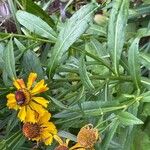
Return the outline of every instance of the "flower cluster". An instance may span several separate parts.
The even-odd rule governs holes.
[[[93,125],[89,124],[81,128],[77,136],[77,142],[74,146],[70,147],[69,146],[69,141],[71,140],[67,139],[65,143],[57,134],[57,130],[53,122],[49,122],[51,115],[46,108],[47,108],[49,101],[44,98],[40,96],[35,96],[48,90],[49,89],[45,83],[44,84],[44,80],[42,80],[36,83],[37,75],[36,73],[30,73],[29,77],[28,78],[27,84],[26,85],[23,79],[17,79],[13,81],[13,85],[15,86],[17,90],[13,93],[8,94],[7,97],[7,105],[9,109],[14,109],[18,111],[18,118],[23,122],[22,131],[25,137],[30,140],[39,142],[43,142],[47,145],[50,145],[54,138],[59,144],[60,145],[56,147],[55,150],[87,150],[85,149],[93,150],[94,144],[98,141],[99,137],[98,130],[95,128],[93,128]]]
[[[23,123],[23,125],[22,130],[24,135],[30,140],[36,141],[39,142],[43,142],[47,145],[51,144],[53,139],[53,135],[57,134],[57,130],[55,126],[52,122],[49,122],[51,115],[46,109],[48,105],[49,101],[42,97],[36,96],[36,95],[44,92],[48,90],[49,89],[45,83],[44,84],[44,80],[42,80],[36,83],[35,82],[37,78],[37,74],[35,73],[30,73],[27,84],[26,86],[25,83],[23,79],[17,79],[13,81],[13,85],[15,86],[17,90],[13,93],[8,94],[7,97],[7,106],[11,109],[19,110],[18,111],[18,117]]]

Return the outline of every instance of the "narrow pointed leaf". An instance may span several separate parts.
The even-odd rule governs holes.
[[[87,73],[85,62],[84,59],[84,55],[82,55],[80,59],[79,66],[79,72],[81,79],[82,82],[85,87],[90,90],[94,89],[94,87],[88,75],[88,71]]]
[[[115,73],[118,75],[119,66],[119,62],[120,58],[124,43],[124,39],[126,26],[128,18],[128,13],[129,1],[127,0],[115,0],[111,13],[110,18],[108,30],[108,49],[110,53],[112,61],[113,66],[115,70]]]
[[[140,56],[140,62],[146,67],[150,69],[150,54],[146,53],[142,53],[141,51]]]
[[[26,73],[29,74],[31,72],[36,72],[38,74],[38,78],[41,79],[45,78],[44,77],[43,69],[42,68],[41,63],[35,52],[28,50],[25,54],[24,52],[23,58],[23,60],[22,64]]]
[[[94,11],[97,7],[98,6],[92,3],[84,6],[79,10],[67,21],[65,25],[61,30],[59,36],[55,45],[52,51],[52,52],[49,64],[48,65],[48,69],[47,69],[49,77],[50,76],[52,76],[56,68],[59,64],[62,56],[76,40],[83,34],[88,27],[89,26],[89,22],[92,21],[93,17],[93,13]]]
[[[139,124],[143,124],[143,121],[142,121],[130,113],[126,112],[122,112],[118,114],[118,117],[121,123],[123,123],[125,125],[130,125]]]
[[[38,35],[49,39],[55,41],[56,37],[56,34],[52,28],[45,22],[40,18],[34,15],[24,11],[18,10],[20,11],[17,11],[16,15],[17,19],[21,25],[22,25],[28,29],[30,31]]]
[[[12,79],[16,77],[15,63],[14,52],[13,44],[12,39],[8,42],[8,43],[4,52],[4,63],[6,64],[4,64],[6,72],[7,72],[8,76]]]
[[[54,22],[51,17],[52,16],[50,16],[39,6],[31,0],[24,0],[22,3],[22,4],[27,12],[31,13],[37,16],[38,16],[46,22],[51,26],[54,27]]]
[[[130,73],[134,83],[137,89],[139,89],[141,77],[140,74],[141,74],[140,71],[139,58],[139,54],[138,50],[139,46],[139,40],[140,39],[136,38],[131,45],[128,52],[128,64]]]

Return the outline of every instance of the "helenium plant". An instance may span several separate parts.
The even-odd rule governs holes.
[[[28,150],[32,149],[45,150],[115,150],[150,150],[150,103],[150,70],[150,4],[149,0],[138,1],[128,0],[67,0],[63,1],[59,0],[46,0],[42,1],[24,0],[4,0],[0,2],[0,16],[4,17],[4,6],[7,11],[6,18],[1,20],[0,35],[0,139],[0,150]],[[13,23],[8,30],[8,26],[7,21]]]

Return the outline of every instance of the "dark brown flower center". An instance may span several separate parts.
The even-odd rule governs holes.
[[[36,122],[35,124],[29,123],[25,123],[23,126],[22,131],[23,129],[23,134],[28,138],[30,139],[35,138],[40,135],[40,127]]]
[[[26,89],[22,89],[15,92],[15,98],[17,102],[18,105],[22,106],[28,103],[30,99],[30,94]]]
[[[65,145],[61,145],[57,147],[56,146],[55,150],[69,150],[68,147],[64,146]]]

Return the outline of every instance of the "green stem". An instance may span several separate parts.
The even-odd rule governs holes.
[[[114,74],[116,73],[114,71],[109,64],[102,59],[86,51],[79,49],[75,47],[71,47],[74,49],[82,53],[83,53],[92,58],[99,62],[105,66]]]
[[[121,81],[132,82],[132,80],[130,76],[121,76],[117,77],[113,76],[108,77],[96,75],[94,75],[88,78],[92,79],[90,80],[95,80],[93,79],[98,80],[107,80],[105,79],[113,80],[117,80]],[[67,82],[76,81],[80,81],[81,80],[80,77],[75,77],[71,78],[68,78],[54,79],[54,81],[58,82],[62,82],[69,81]]]
[[[8,33],[4,33],[0,32],[0,36],[7,36],[2,39],[1,38],[1,42],[2,40],[6,40],[8,38],[15,37],[29,39],[35,41],[37,41],[49,43],[54,43],[54,41],[52,41],[45,39],[35,37],[18,34],[16,34],[10,33],[12,34]]]

